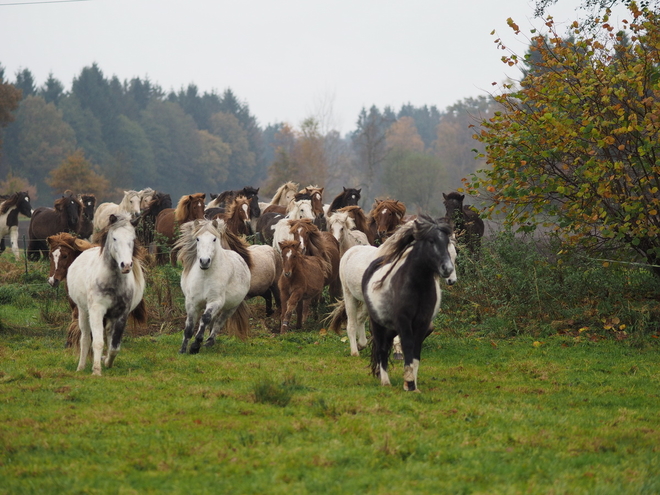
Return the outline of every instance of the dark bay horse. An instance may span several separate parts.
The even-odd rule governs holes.
[[[77,234],[80,237],[84,239],[91,239],[94,231],[94,227],[93,222],[96,204],[96,197],[92,194],[83,194],[78,196],[83,206],[82,213]]]
[[[139,221],[136,227],[136,234],[142,246],[149,247],[154,240],[156,218],[161,211],[172,208],[172,201],[170,195],[159,191],[154,191],[151,195],[151,200],[145,206],[139,217]]]
[[[47,241],[49,236],[63,232],[70,232],[75,234],[79,231],[81,218],[83,209],[83,205],[79,199],[70,192],[70,193],[55,201],[53,208],[45,207],[39,207],[33,212],[28,231],[29,238],[28,247],[28,259],[35,261],[39,260],[42,256],[46,257],[49,251]]]
[[[451,192],[448,194],[443,194],[446,211],[446,217],[452,225],[458,242],[465,244],[470,252],[474,255],[478,254],[481,243],[481,239],[484,233],[484,223],[477,212],[475,212],[469,205],[463,205],[464,195],[457,192]]]
[[[190,195],[185,195],[181,197],[175,209],[171,208],[165,209],[160,212],[156,218],[155,227],[155,231],[161,238],[158,243],[160,252],[161,248],[170,249],[170,258],[172,265],[176,265],[176,254],[172,247],[179,234],[179,230],[182,225],[190,221],[203,219],[205,207],[205,193],[197,193]],[[160,264],[164,261],[162,256],[158,255],[157,259]]]
[[[358,205],[361,197],[361,189],[349,188],[343,187],[343,192],[336,196],[330,204],[327,212],[327,216],[331,216],[334,212],[342,208],[349,206],[354,206]]]
[[[235,197],[227,207],[226,212],[222,213],[218,213],[211,217],[208,217],[210,208],[205,211],[206,218],[216,218],[224,220],[228,231],[236,235],[241,235],[248,236],[253,234],[250,213],[250,200],[244,196],[240,195]]]
[[[432,330],[432,323],[439,309],[441,300],[440,279],[449,277],[455,269],[449,251],[451,231],[449,224],[439,223],[423,214],[401,228],[407,231],[396,234],[396,240],[388,245],[367,268],[362,279],[362,290],[370,319],[370,326],[372,334],[372,351],[371,362],[373,375],[380,375],[381,385],[390,385],[387,369],[393,341],[396,336],[400,337],[404,358],[404,389],[410,391],[417,390],[417,377],[421,356],[422,343]]]
[[[0,197],[0,254],[5,250],[4,237],[9,234],[13,254],[18,259],[20,255],[18,243],[18,215],[21,214],[29,218],[32,216],[32,208],[27,191],[22,192],[16,192],[10,195]]]

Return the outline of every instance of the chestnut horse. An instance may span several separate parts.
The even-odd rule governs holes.
[[[77,258],[79,254],[93,246],[90,242],[75,236],[69,233],[64,232],[47,237],[47,242],[49,246],[50,272],[47,281],[53,287],[57,287],[61,281],[65,280],[70,264]]]
[[[242,195],[234,197],[233,201],[228,205],[225,213],[219,213],[210,218],[216,218],[224,220],[228,231],[236,235],[252,235],[251,214],[251,209],[250,200]],[[209,209],[207,209],[206,214],[208,219],[208,213]]]
[[[175,251],[172,247],[179,234],[179,230],[182,225],[187,222],[204,218],[205,201],[206,193],[196,193],[191,195],[185,195],[181,197],[175,209],[169,208],[161,211],[156,218],[155,225],[155,232],[160,236],[165,248],[170,249],[170,258],[172,265],[176,265],[176,255]],[[158,254],[157,259],[161,265],[163,262],[163,257]]]
[[[374,244],[380,244],[390,236],[400,225],[404,223],[404,218],[406,211],[405,204],[399,201],[390,199],[382,200],[377,200],[375,202],[369,215],[369,228],[375,239]]]
[[[289,240],[278,243],[282,253],[283,267],[282,274],[278,283],[282,304],[282,311],[280,333],[284,335],[288,330],[294,309],[297,315],[297,323],[296,328],[300,329],[308,314],[310,301],[319,298],[323,290],[324,281],[331,268],[324,258],[317,256],[309,256],[302,253],[299,240]]]

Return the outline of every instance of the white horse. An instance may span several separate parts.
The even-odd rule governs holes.
[[[205,345],[213,345],[217,332],[231,319],[238,325],[240,333],[247,334],[249,313],[245,301],[251,284],[250,264],[237,252],[223,248],[223,234],[224,224],[215,220],[195,220],[181,225],[181,236],[174,247],[179,250],[178,259],[182,264],[181,287],[184,295],[187,315],[183,340],[180,352],[186,354],[189,340],[195,335],[189,351],[193,355],[199,352],[206,328],[212,331]],[[235,314],[238,319],[232,318]],[[199,326],[195,333],[198,321]]]
[[[367,346],[367,342],[365,326],[368,316],[362,289],[362,281],[364,273],[368,266],[384,252],[391,243],[396,242],[408,229],[412,228],[413,222],[411,221],[402,226],[379,247],[368,245],[357,245],[347,250],[340,260],[339,273],[342,287],[343,297],[331,314],[329,328],[338,333],[342,323],[346,320],[346,329],[352,356],[359,356],[359,351]],[[455,240],[452,236],[448,250],[454,267],[457,253]],[[457,280],[456,270],[454,270],[445,280],[448,285],[453,285]],[[396,341],[394,351],[395,357],[402,352]],[[336,212],[330,218],[335,217]]]
[[[80,343],[80,355],[78,371],[84,370],[91,343],[93,350],[93,374],[101,376],[101,360],[105,339],[107,339],[107,355],[104,363],[107,368],[111,367],[120,349],[121,341],[128,316],[141,302],[145,286],[145,280],[141,265],[137,256],[138,248],[135,242],[135,231],[128,215],[110,215],[108,227],[100,234],[100,246],[90,248],[81,253],[69,267],[67,279],[69,297],[76,305],[79,311]]]
[[[110,202],[106,202],[99,205],[94,215],[94,231],[98,232],[102,230],[107,226],[110,215],[115,214],[128,214],[133,217],[136,217],[141,212],[141,203],[140,192],[133,190],[124,191],[124,196],[121,202],[118,204]]]
[[[287,213],[282,219],[277,222],[273,228],[273,241],[272,246],[276,249],[278,253],[282,253],[278,242],[294,239],[293,234],[290,233],[290,227],[289,220],[310,219],[314,221],[315,217],[311,203],[311,200],[303,199],[302,200],[292,201],[289,206]]]
[[[343,256],[346,251],[352,247],[358,245],[370,245],[366,234],[356,229],[356,223],[347,211],[337,211],[332,215],[327,218],[328,229],[339,242],[340,256]]]

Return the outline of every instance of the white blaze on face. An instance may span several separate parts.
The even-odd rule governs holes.
[[[301,226],[298,231],[298,233],[300,241],[300,248],[302,253],[305,253],[305,248],[304,239],[302,235],[303,229]]]
[[[242,209],[244,212],[246,220],[247,219],[249,219],[249,211],[247,203],[242,205]]]

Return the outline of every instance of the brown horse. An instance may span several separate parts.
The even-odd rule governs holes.
[[[357,206],[361,197],[361,189],[349,188],[343,187],[343,191],[333,199],[329,206],[327,210],[327,217],[331,216],[334,212],[342,208],[349,206]]]
[[[309,256],[302,253],[299,241],[282,241],[278,244],[282,252],[283,270],[278,284],[282,303],[282,312],[280,333],[284,335],[288,330],[294,309],[297,315],[297,329],[301,328],[308,315],[310,301],[319,298],[323,290],[325,278],[331,269],[326,260],[318,256]]]
[[[149,247],[154,240],[155,224],[156,218],[161,211],[172,208],[172,201],[170,195],[159,191],[156,191],[151,194],[151,199],[142,212],[139,217],[139,221],[136,227],[136,234],[142,246]]]
[[[190,195],[185,195],[181,197],[175,209],[171,208],[166,209],[160,212],[156,218],[155,225],[155,233],[160,236],[165,248],[170,250],[170,260],[172,265],[176,265],[176,255],[175,251],[172,247],[179,234],[179,229],[182,224],[191,221],[204,218],[205,198],[205,193],[197,193]],[[159,253],[156,257],[160,265],[164,262],[163,256]],[[156,246],[161,249],[164,246]]]
[[[389,199],[383,200],[376,200],[369,215],[369,228],[375,239],[374,244],[380,244],[385,240],[395,231],[397,227],[404,223],[403,221],[406,211],[405,204],[399,201]]]
[[[37,261],[43,256],[47,256],[48,250],[47,237],[63,232],[68,232],[77,233],[79,229],[80,219],[82,215],[83,206],[79,199],[71,192],[67,190],[67,194],[55,201],[53,208],[45,207],[39,207],[33,212],[29,226],[28,233],[29,237],[28,248],[28,258],[33,261]]]
[[[235,197],[231,203],[229,204],[226,212],[217,214],[212,217],[224,220],[229,231],[236,235],[252,235],[253,231],[252,231],[250,210],[251,206],[249,199],[242,195],[240,195]]]
[[[78,196],[83,206],[82,212],[77,233],[80,238],[87,239],[91,239],[94,229],[93,222],[96,204],[96,199],[94,194],[83,194]]]
[[[57,287],[59,283],[65,279],[70,265],[77,258],[79,254],[93,246],[90,242],[65,232],[47,237],[47,242],[49,246],[50,272],[49,271],[48,282],[52,287]]]
[[[331,299],[339,299],[341,296],[341,282],[339,278],[339,264],[340,258],[339,243],[332,233],[321,231],[308,219],[300,219],[302,220],[289,221],[290,227],[290,232],[293,236],[294,240],[300,241],[301,248],[303,253],[312,256],[319,256],[329,263],[331,269],[326,275],[323,283],[329,287],[329,292]]]
[[[479,251],[482,237],[484,233],[484,223],[477,212],[467,205],[463,205],[464,195],[457,192],[451,192],[448,194],[443,194],[446,211],[446,217],[452,226],[458,242],[466,245],[468,249],[473,255],[477,255]]]

